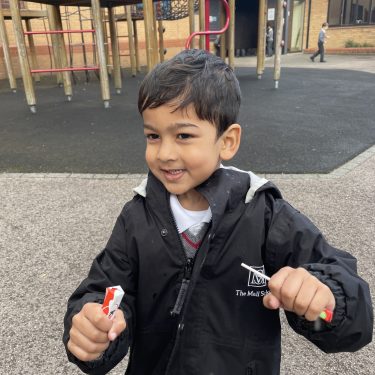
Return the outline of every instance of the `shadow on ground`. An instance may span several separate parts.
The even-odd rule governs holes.
[[[356,71],[283,68],[279,90],[273,88],[272,69],[267,69],[262,80],[257,80],[255,68],[237,68],[236,72],[241,85],[243,100],[239,121],[243,128],[243,137],[240,151],[233,162],[237,167],[263,173],[326,173],[338,167],[375,143],[375,120],[374,97],[375,75]],[[146,171],[143,155],[144,143],[141,118],[137,110],[137,91],[144,74],[132,78],[125,70],[123,95],[116,95],[112,92],[111,108],[106,110],[101,102],[99,82],[93,76],[87,84],[82,75],[74,88],[73,102],[66,102],[62,90],[47,78],[36,87],[37,105],[37,114],[33,115],[28,109],[22,88],[15,94],[8,89],[6,81],[0,81],[0,109],[1,115],[0,138],[0,172],[139,173]]]

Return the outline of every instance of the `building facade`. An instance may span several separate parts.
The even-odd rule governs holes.
[[[317,48],[317,40],[320,29],[323,22],[328,22],[330,26],[328,35],[330,37],[325,48],[328,52],[339,53],[343,53],[351,51],[348,47],[366,48],[368,49],[372,47],[372,52],[375,52],[375,0],[289,0],[284,3],[286,3],[284,16],[286,21],[284,29],[284,38],[286,42],[286,52],[309,52]],[[268,0],[267,4],[269,22],[273,22],[275,16],[276,0]]]
[[[328,51],[334,52],[341,49],[344,52],[347,47],[375,48],[375,0],[306,0],[305,8],[304,37],[304,49],[309,50],[316,48],[318,34],[323,22],[328,22],[330,26],[329,33],[330,37],[326,47]]]

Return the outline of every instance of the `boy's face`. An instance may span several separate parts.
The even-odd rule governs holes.
[[[163,184],[170,193],[177,195],[181,203],[185,208],[194,207],[193,201],[199,198],[194,188],[203,182],[219,167],[222,157],[226,158],[225,150],[226,146],[225,133],[217,139],[217,131],[214,125],[207,121],[198,118],[193,107],[189,106],[186,110],[178,110],[173,112],[174,108],[168,105],[163,105],[152,109],[148,108],[143,112],[144,132],[146,139],[146,161],[150,170]]]

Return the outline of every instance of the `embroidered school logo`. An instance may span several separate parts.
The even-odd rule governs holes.
[[[265,287],[266,285],[266,280],[263,278],[255,274],[254,272],[250,271],[249,270],[248,286],[255,287]],[[265,274],[265,271],[264,266],[253,266],[251,267],[263,274]]]

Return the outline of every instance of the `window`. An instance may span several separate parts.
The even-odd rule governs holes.
[[[9,0],[0,0],[0,7],[3,9],[9,9]]]
[[[328,22],[331,26],[348,25],[360,25],[364,24],[375,23],[375,0],[329,0],[328,17]]]
[[[357,8],[355,10],[354,14],[353,21],[358,24],[365,23],[369,23],[369,19],[371,2],[370,0],[358,0],[357,4]]]
[[[370,23],[371,23],[375,24],[375,1],[373,1],[372,4],[372,9],[370,19]]]
[[[329,2],[328,17],[328,22],[330,26],[339,25],[341,24],[341,12],[342,0],[332,0]]]
[[[0,8],[5,9],[9,9],[9,0],[0,0]],[[26,8],[26,4],[25,6],[24,1],[19,1],[19,5],[20,9],[24,9]]]

